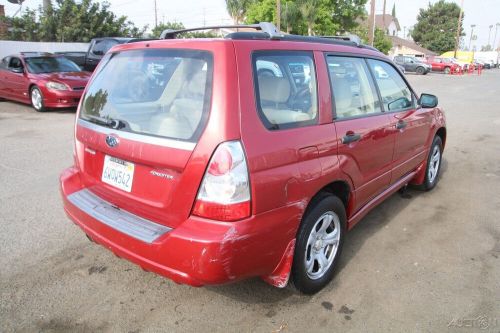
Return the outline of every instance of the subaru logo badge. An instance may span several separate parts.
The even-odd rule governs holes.
[[[111,135],[107,135],[105,140],[107,145],[110,147],[114,147],[118,145],[119,141],[120,140],[116,137]]]

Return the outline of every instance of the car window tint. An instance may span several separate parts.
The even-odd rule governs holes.
[[[92,53],[96,55],[102,55],[106,54],[107,51],[117,44],[118,44],[118,42],[114,40],[97,40],[92,50]]]
[[[123,124],[120,130],[136,133],[163,137],[194,142],[198,140],[208,117],[212,89],[213,59],[211,52],[166,48],[157,49],[131,50],[108,54],[103,59],[101,69],[96,73],[85,94],[81,106],[80,118],[98,123],[111,119],[119,119]]]
[[[274,51],[255,52],[253,57],[254,79],[259,114],[265,126],[272,130],[304,126],[315,124],[318,118],[317,91],[316,77],[312,53],[308,52]]]
[[[331,85],[334,101],[336,118],[339,119],[369,115],[381,112],[380,103],[373,83],[371,79],[364,59],[360,58],[356,58],[328,56],[327,61]]]
[[[27,65],[27,68],[30,73],[40,74],[41,73],[67,72],[80,72],[81,70],[74,62],[64,57],[60,56],[55,57],[49,56],[51,57],[34,57],[26,58],[25,61]]]
[[[9,65],[8,67],[11,68],[23,68],[23,67],[22,63],[20,59],[16,57],[12,57],[10,60]]]
[[[369,58],[368,62],[374,76],[379,89],[385,111],[395,111],[407,109],[413,107],[413,100],[411,91],[408,87],[405,82],[396,69],[386,62],[370,59]]]

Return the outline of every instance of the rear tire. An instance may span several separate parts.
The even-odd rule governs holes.
[[[443,150],[442,141],[439,136],[435,136],[429,152],[425,174],[425,178],[423,183],[419,187],[421,190],[428,191],[432,190],[435,187],[439,180],[440,173],[442,162],[442,154]]]
[[[30,91],[30,97],[31,103],[34,109],[38,112],[42,112],[46,111],[46,109],[43,102],[43,96],[40,90],[37,86],[33,86]]]
[[[313,294],[319,291],[323,288],[332,280],[341,252],[343,244],[347,218],[344,206],[342,202],[338,197],[326,193],[312,201],[303,218],[297,234],[295,251],[291,275],[293,284],[298,291],[305,294]]]
[[[451,67],[445,67],[444,72],[446,74],[450,74],[451,69],[449,68]]]

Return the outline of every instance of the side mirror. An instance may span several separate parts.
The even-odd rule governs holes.
[[[423,93],[418,100],[418,104],[423,108],[433,108],[437,106],[438,104],[438,99],[435,95]]]
[[[13,67],[9,69],[11,70],[11,71],[15,73],[24,73],[24,69],[21,67]]]

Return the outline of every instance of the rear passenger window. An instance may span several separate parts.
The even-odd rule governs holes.
[[[411,91],[410,90],[398,72],[392,66],[385,62],[371,59],[369,59],[368,62],[374,76],[379,89],[385,111],[398,111],[408,109],[414,107],[414,103]]]
[[[332,91],[334,99],[336,119],[365,116],[381,112],[380,105],[376,91],[365,62],[363,58],[356,58],[328,56],[327,61]]]
[[[269,51],[255,52],[253,58],[254,82],[259,114],[265,126],[271,130],[291,128],[311,125],[317,122],[318,115],[316,78],[312,52]]]

